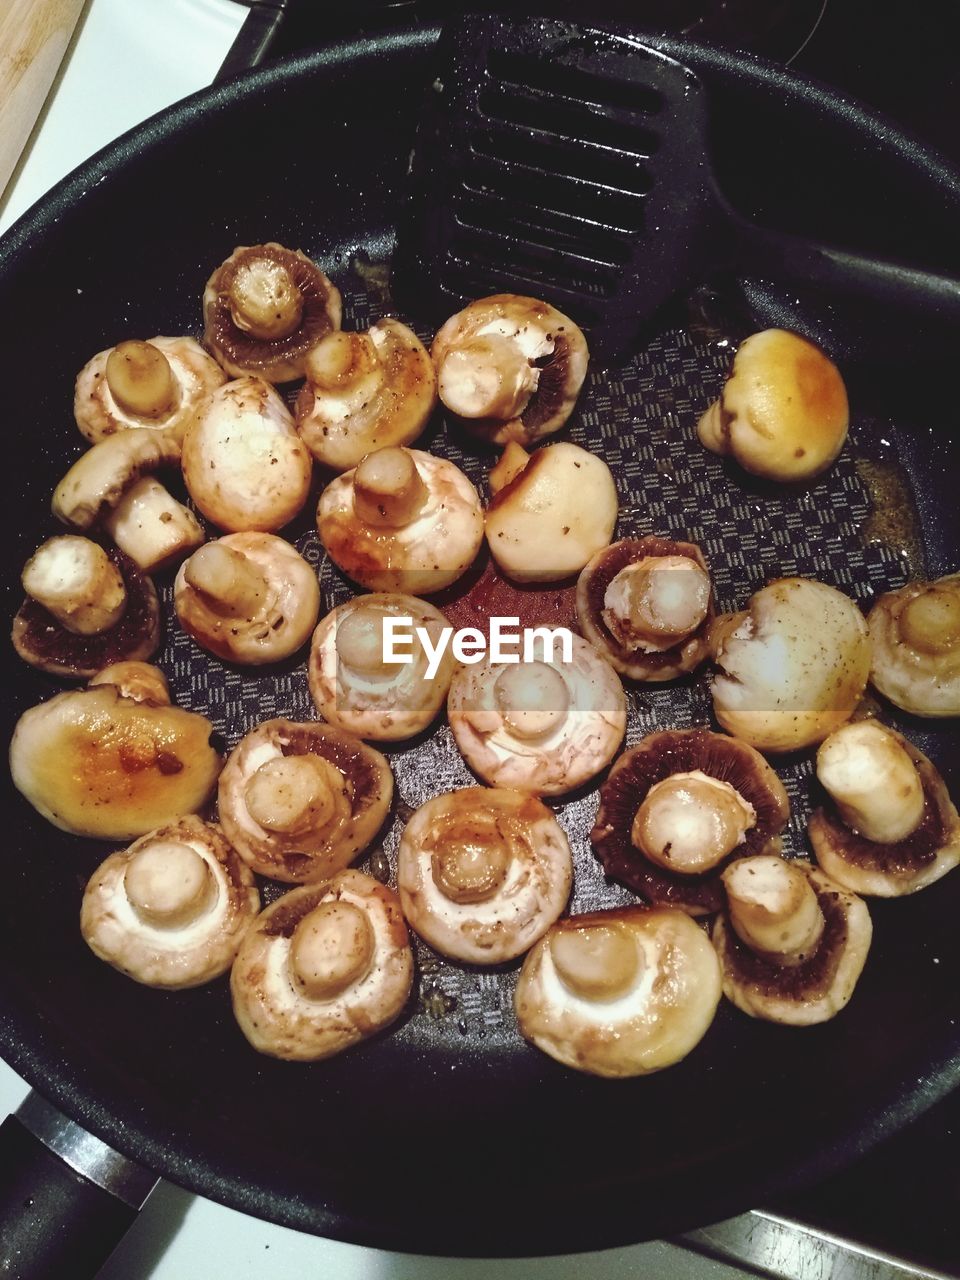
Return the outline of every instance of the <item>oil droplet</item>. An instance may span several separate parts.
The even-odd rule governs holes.
[[[871,510],[860,531],[864,545],[882,544],[897,552],[902,559],[904,571],[908,579],[925,578],[925,556],[920,522],[906,472],[898,462],[887,459],[881,460],[858,457],[854,460],[857,473],[865,487],[871,504]]]

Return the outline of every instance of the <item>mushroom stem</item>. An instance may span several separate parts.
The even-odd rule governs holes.
[[[631,831],[632,842],[644,855],[665,868],[683,874],[699,874],[715,866],[730,854],[744,839],[747,831],[756,824],[756,812],[738,791],[729,784],[697,770],[670,775],[651,787],[636,814]]]
[[[645,958],[628,930],[614,925],[595,925],[572,929],[558,929],[549,938],[549,948],[555,970],[564,985],[576,995],[591,1001],[613,1001],[635,986],[643,971]]]
[[[824,930],[824,919],[816,894],[803,871],[778,857],[763,855],[738,860],[725,870],[722,876],[727,893],[729,914],[733,928],[744,943],[753,950],[771,958],[781,965],[790,966],[800,964],[815,951]]]
[[[269,585],[263,573],[251,558],[217,540],[199,548],[184,565],[184,577],[189,586],[202,595],[207,603],[219,613],[235,617],[254,618],[262,614],[269,591]]]
[[[294,982],[306,997],[317,1000],[333,999],[364,978],[370,969],[375,954],[375,937],[366,913],[354,904],[341,899],[322,902],[302,919],[294,931],[290,954],[290,965]]]
[[[110,353],[106,361],[105,378],[111,395],[120,408],[132,414],[147,418],[157,418],[166,415],[174,408],[177,397],[177,384],[169,361],[162,351],[147,342],[130,340],[118,344]]]
[[[127,601],[127,592],[120,572],[101,546],[82,536],[62,535],[49,539],[39,547],[24,567],[21,580],[26,593],[44,607],[70,632],[85,635],[98,634],[114,626],[123,615]]]
[[[438,390],[440,399],[456,415],[470,419],[495,418],[503,420],[515,417],[523,411],[537,387],[539,379],[539,369],[531,363],[517,342],[503,335],[495,334],[481,334],[446,352],[438,371]]]
[[[286,267],[268,257],[248,259],[236,270],[229,288],[228,298],[232,319],[237,327],[257,339],[268,342],[286,337],[298,327],[302,318],[304,306],[303,296]]]
[[[396,676],[396,666],[384,662],[384,644],[383,623],[387,613],[380,608],[363,605],[362,598],[354,608],[344,615],[336,625],[335,645],[339,662],[346,668],[366,676],[389,674],[392,678]]]
[[[466,904],[484,901],[493,896],[505,883],[511,859],[509,846],[496,822],[485,821],[479,815],[472,820],[468,814],[441,832],[432,856],[432,876],[437,887],[446,898],[454,902]]]
[[[556,669],[543,662],[508,664],[494,681],[494,700],[501,717],[513,734],[526,740],[543,737],[559,728],[567,718],[570,702],[570,694],[567,684]]]
[[[307,831],[320,832],[333,821],[337,813],[336,793],[343,790],[344,779],[334,766],[318,755],[306,754],[296,756],[276,757],[261,765],[248,780],[244,792],[244,800],[250,816],[261,826],[272,832],[294,835]]]
[[[187,554],[203,542],[204,534],[196,518],[191,511],[179,502],[152,476],[146,476],[134,482],[124,493],[115,507],[102,522],[117,544],[146,573],[154,572]]]
[[[649,652],[670,648],[696,630],[706,618],[710,599],[710,576],[688,556],[649,556],[626,566],[615,575],[605,591],[602,616],[611,632],[625,647]]]
[[[307,355],[305,370],[308,383],[329,391],[346,390],[364,377],[376,371],[378,365],[376,348],[372,339],[368,333],[335,330],[325,336]]]
[[[709,450],[721,456],[730,453],[729,437],[724,428],[724,416],[721,401],[718,397],[701,416],[697,425],[697,434],[702,445]]]
[[[367,454],[357,466],[354,477],[354,509],[360,520],[373,527],[399,528],[411,523],[423,506],[427,497],[427,489],[418,471],[410,450],[400,447],[388,447]]]
[[[506,446],[499,460],[491,470],[489,474],[489,482],[491,493],[495,495],[503,489],[523,471],[530,459],[530,455],[517,441],[510,441]]]
[[[834,800],[843,823],[868,840],[886,844],[899,842],[914,832],[922,821],[925,805],[923,786],[918,772],[908,753],[892,734],[876,721],[866,720],[843,726],[830,735],[818,749],[816,766],[818,778]]]
[[[946,653],[960,646],[960,592],[955,588],[947,589],[934,583],[908,601],[901,612],[899,620],[900,637],[913,648],[922,652],[937,655]]]
[[[164,929],[182,929],[210,910],[217,896],[217,884],[204,858],[190,845],[174,841],[155,840],[145,844],[130,860],[124,876],[124,883],[128,900],[136,915],[145,923]]]
[[[146,662],[128,660],[110,664],[99,671],[88,682],[89,687],[106,684],[115,686],[123,697],[152,706],[169,706],[171,702],[169,687],[164,673],[158,668]]]

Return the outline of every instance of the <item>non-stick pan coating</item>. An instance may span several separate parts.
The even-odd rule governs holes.
[[[290,1226],[374,1245],[451,1254],[537,1253],[613,1245],[719,1218],[836,1166],[940,1097],[958,1078],[957,875],[911,900],[873,906],[877,940],[853,1004],[833,1023],[802,1031],[755,1023],[725,1005],[706,1039],[684,1064],[649,1079],[608,1083],[567,1071],[520,1042],[509,1011],[516,966],[487,973],[438,964],[420,949],[422,991],[399,1028],[324,1065],[289,1065],[257,1057],[232,1022],[225,983],[171,995],[139,987],[97,962],[81,942],[76,920],[84,882],[106,849],[65,836],[39,820],[6,782],[0,1019],[4,1056],[66,1111],[116,1146],[197,1192]],[[4,243],[0,264],[9,508],[4,597],[8,618],[19,604],[18,570],[36,543],[56,530],[47,509],[52,488],[82,445],[70,413],[73,375],[93,352],[124,337],[198,330],[199,296],[208,272],[237,244],[273,238],[315,254],[343,288],[353,323],[377,317],[389,246],[434,32],[422,31],[325,51],[188,101],[124,140],[55,191]],[[747,321],[728,300],[709,300],[694,327],[664,329],[628,370],[592,374],[571,438],[603,453],[615,468],[623,501],[621,533],[668,532],[702,541],[725,607],[741,603],[765,578],[795,572],[823,577],[864,600],[917,571],[956,568],[956,445],[951,436],[952,371],[923,375],[923,405],[902,396],[909,378],[877,395],[863,329],[813,307],[794,314],[849,359],[857,412],[852,444],[834,471],[805,491],[788,493],[747,482],[695,445],[692,423],[717,388],[741,326],[790,316],[793,303],[755,282],[746,293],[756,311]],[[943,268],[960,202],[958,182],[918,150],[817,90],[795,85],[751,61],[663,42],[702,70],[716,97],[719,171],[785,223],[796,210],[794,171],[771,143],[785,138],[809,172],[826,165],[831,207],[862,248],[899,252],[897,202],[909,203],[915,250]],[[209,713],[232,745],[246,728],[271,715],[312,716],[302,663],[272,674],[225,670],[169,626],[161,658],[177,700]],[[908,473],[926,531],[926,549],[865,543],[865,458],[895,480]],[[444,726],[391,754],[400,793],[409,804],[471,779]],[[703,679],[631,694],[630,742],[656,727],[706,721],[710,702]],[[586,841],[597,799],[594,789],[557,806],[577,850],[576,908],[625,901],[627,892],[605,884]],[[892,717],[959,785],[954,727]],[[60,686],[22,665],[7,652],[8,721]],[[737,134],[770,133],[765,185],[758,182]],[[809,784],[809,759],[780,762],[800,816]],[[293,531],[299,546],[320,561],[309,507]],[[327,564],[320,569],[326,605],[350,592]],[[861,194],[875,176],[894,195],[882,208]],[[436,428],[429,444],[461,462],[457,444]],[[463,465],[478,479],[489,462],[469,454]],[[790,829],[793,850],[804,847],[798,817]]]

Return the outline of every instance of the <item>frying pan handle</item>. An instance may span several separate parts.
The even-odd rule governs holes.
[[[11,1280],[91,1280],[131,1225],[156,1180],[156,1176],[112,1150],[66,1118],[36,1095],[31,1093],[19,1109],[0,1124],[0,1275]]]

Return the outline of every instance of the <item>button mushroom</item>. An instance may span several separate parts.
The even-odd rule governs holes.
[[[312,476],[312,458],[297,434],[292,416],[276,390],[261,378],[242,377],[228,383],[213,393],[185,433],[182,458],[184,478],[191,497],[203,514],[220,527],[232,532],[253,531],[274,532],[290,522],[306,502]]]
[[[271,242],[262,245],[238,247],[209,278],[203,294],[204,341],[222,367],[232,376],[253,375],[275,384],[303,377],[307,354],[329,331],[339,329],[341,321],[341,296],[326,275],[304,254]]]
[[[393,796],[393,778],[385,757],[335,726],[276,718],[265,722],[242,739],[227,759],[219,784],[219,815],[225,833],[232,846],[256,872],[290,883],[321,881],[345,867],[369,845],[387,817]]]
[[[160,468],[180,463],[181,445],[176,436],[161,430],[132,428],[102,439],[78,459],[60,482],[53,495],[52,508],[57,519],[84,532],[101,526],[144,573],[159,571],[202,544],[204,534],[194,514],[172,496],[150,473]]]
[[[503,572],[518,582],[546,582],[562,579],[579,572],[599,550],[610,543],[618,513],[617,490],[611,473],[604,460],[571,443],[562,442],[543,447],[527,460],[518,446],[511,451],[509,469],[490,478],[494,492],[485,517],[485,533],[492,555]]]
[[[817,346],[791,332],[773,329],[752,335],[740,345],[721,395],[701,417],[697,430],[701,443],[716,454],[731,454],[746,471],[775,481],[807,480],[825,470],[839,455],[848,432],[849,413],[846,389],[838,369]]]
[[[118,686],[93,681],[88,688],[64,692],[28,710],[19,718],[10,747],[11,771],[15,785],[43,817],[59,828],[78,835],[118,840],[135,838],[204,806],[215,785],[222,761],[211,743],[213,728],[207,717],[172,706],[125,696]]]
[[[931,582],[911,582],[899,590],[881,595],[867,617],[873,647],[872,683],[886,697],[897,706],[913,714],[927,717],[960,716],[960,576],[959,572]]]
[[[870,719],[841,727],[824,741],[817,754],[817,775],[832,802],[812,813],[807,831],[819,863],[831,878],[852,892],[888,898],[913,893],[937,881],[960,862],[960,819],[937,769],[925,755],[895,731]]]
[[[80,535],[62,535],[46,540],[27,562],[21,578],[27,597],[13,621],[12,640],[17,653],[31,665],[59,676],[90,677],[111,661],[146,659],[156,651],[160,636],[159,602],[154,586],[120,550],[106,548]]]
[[[625,539],[597,552],[582,571],[577,586],[577,615],[583,635],[623,674],[636,680],[665,681],[693,670],[709,655],[708,629],[713,615],[711,582],[703,555],[695,544],[650,536],[639,539]]]
[[[795,1026],[808,1026],[831,1019],[849,1002],[866,960],[872,936],[871,916],[862,900],[841,888],[822,871],[801,860],[788,862],[773,855],[740,860],[728,866],[723,875],[728,904],[727,914],[716,917],[711,934],[723,971],[723,990],[728,999],[749,1016]]]
[[[259,666],[289,657],[305,644],[316,623],[320,606],[320,591],[315,571],[290,544],[270,533],[246,532],[230,534],[204,545],[181,566],[174,584],[174,605],[181,624],[200,646],[226,661]]]
[[[97,956],[136,981],[156,988],[181,989],[206,983],[226,972],[233,962],[246,929],[259,911],[259,896],[252,873],[229,846],[218,827],[189,815],[143,836],[128,848],[109,856],[88,881],[81,908],[81,933]]]
[[[478,494],[469,479],[451,462],[422,451],[390,447],[370,452],[357,467],[336,478],[322,493],[316,518],[320,539],[335,564],[353,580],[373,591],[428,595],[443,589],[462,575],[474,561],[483,539],[483,514]]]
[[[380,320],[366,333],[332,331],[309,354],[306,361],[306,383],[297,397],[295,409],[297,429],[316,460],[340,472],[356,466],[366,454],[379,448],[409,445],[421,435],[436,402],[436,379],[430,355],[411,329],[393,318]]]
[[[309,689],[316,708],[324,720],[364,739],[399,741],[425,730],[439,713],[447,696],[456,663],[449,648],[445,648],[434,675],[427,677],[428,658],[415,629],[424,627],[435,647],[448,622],[442,612],[418,598],[397,593],[376,593],[357,597],[330,612],[319,624],[312,639],[308,670]],[[397,651],[410,659],[399,663],[384,662],[387,619],[408,619],[397,635]]]
[[[557,922],[524,960],[514,999],[520,1032],[534,1045],[563,1064],[601,1077],[625,1077],[649,1074],[679,1062],[699,1043],[713,1020],[722,991],[718,959],[705,933],[684,913],[673,909],[632,906],[571,917]]]
[[[855,603],[838,590],[814,579],[786,578],[772,582],[752,596],[745,613],[717,620],[715,658],[718,668],[712,686],[714,711],[722,728],[765,752],[793,751],[821,741],[829,732],[850,718],[864,690],[870,669],[871,649],[866,623]]]
[[[662,731],[648,736],[618,759],[600,790],[600,805],[590,839],[607,875],[627,885],[652,903],[677,906],[695,916],[717,910],[723,901],[719,871],[731,858],[780,850],[780,834],[789,819],[789,800],[780,779],[756,750],[732,738],[700,728]]]
[[[560,429],[571,415],[586,374],[589,351],[583,334],[574,322],[550,305],[528,297],[504,293],[475,301],[445,322],[434,339],[431,352],[437,371],[439,396],[444,405],[468,430],[500,445],[513,440],[525,445]]]
[[[164,429],[179,440],[205,396],[226,381],[226,376],[216,362],[190,337],[156,337],[148,341],[130,340],[98,353],[84,366],[76,380],[74,407],[75,418],[80,431],[92,444],[120,431],[132,428]]]
[[[548,808],[536,798],[512,790],[471,787],[436,797],[420,807],[407,823],[398,850],[398,887],[404,915],[413,929],[441,954],[473,964],[498,964],[526,952],[560,915],[570,894],[573,871],[569,840]]]
[[[473,771],[489,784],[546,796],[570,791],[591,779],[611,761],[623,739],[626,723],[626,701],[623,688],[612,668],[580,636],[572,636],[572,662],[552,653],[542,661],[493,662],[488,655],[480,664],[460,666],[454,677],[448,700],[448,719],[458,748]]]
[[[88,682],[89,687],[107,684],[115,686],[123,697],[155,706],[169,705],[171,701],[169,686],[164,673],[157,667],[144,661],[124,660],[107,665],[96,673]]]
[[[315,1061],[337,1054],[395,1021],[405,1006],[412,987],[413,959],[399,903],[392,890],[357,870],[344,870],[324,884],[295,888],[263,911],[246,935],[230,975],[234,1014],[244,1034],[257,1051],[286,1060]]]

